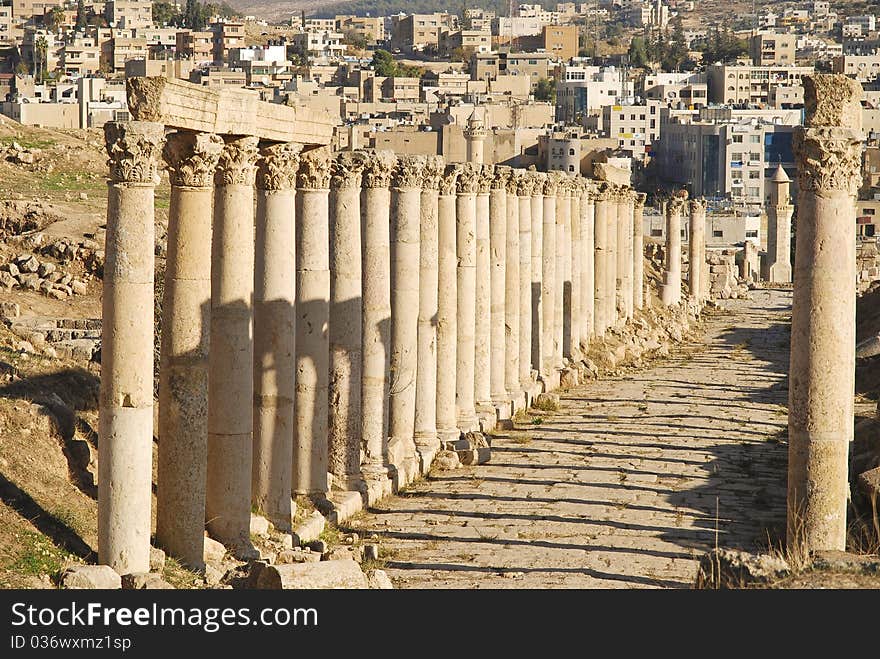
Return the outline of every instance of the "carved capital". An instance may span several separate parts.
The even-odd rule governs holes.
[[[384,150],[365,152],[366,161],[363,173],[363,188],[388,188],[391,184],[392,173],[396,162],[396,156],[390,151]]]
[[[111,182],[122,183],[156,185],[159,181],[159,163],[165,141],[164,124],[149,122],[107,122],[104,126],[104,132]]]
[[[459,174],[456,181],[456,190],[458,194],[475,194],[479,191],[480,166],[473,163],[463,163]]]
[[[300,163],[297,176],[297,188],[302,189],[328,189],[330,184],[331,166],[330,150],[326,147],[320,147],[303,153],[300,158]]]
[[[247,137],[228,137],[224,138],[225,145],[218,162],[215,177],[215,184],[219,186],[234,185],[253,185],[256,171],[256,162],[259,156],[258,137],[249,136]]]
[[[810,191],[819,195],[840,189],[855,197],[861,184],[861,165],[863,142],[861,132],[849,128],[827,127],[804,128],[800,127],[795,130],[793,141],[793,149],[798,165],[798,182],[800,191]]]
[[[425,156],[417,155],[405,155],[398,157],[397,162],[393,170],[392,179],[392,186],[396,188],[407,189],[419,189],[423,188],[425,171],[427,163]]]
[[[667,202],[666,209],[666,216],[669,217],[675,215],[681,215],[681,214],[686,202],[679,198],[672,198]]]
[[[638,210],[643,209],[646,201],[647,196],[646,193],[636,193],[634,201],[634,208]]]
[[[488,194],[492,186],[495,173],[495,166],[491,164],[483,164],[480,168],[478,185],[480,194]]]
[[[366,165],[368,157],[365,153],[358,151],[345,151],[335,154],[331,163],[331,173],[330,186],[334,189],[345,189],[360,188],[362,183],[362,173]]]
[[[557,194],[561,180],[557,172],[548,172],[543,182],[543,194],[546,196],[553,196]]]
[[[455,195],[458,177],[461,173],[463,167],[459,164],[451,164],[446,166],[444,173],[441,177],[439,186],[441,195]]]
[[[491,189],[496,190],[506,190],[510,179],[513,173],[512,167],[501,165],[496,165],[494,171],[494,176],[491,181]]]
[[[442,156],[436,155],[427,156],[427,160],[424,175],[424,190],[438,190],[445,168],[445,160]]]
[[[543,194],[544,184],[548,175],[544,173],[535,172],[530,174],[531,184],[530,194],[534,196]]]
[[[809,128],[816,127],[839,127],[852,129],[858,131],[862,129],[862,115],[861,100],[863,96],[863,88],[859,82],[842,74],[813,74],[802,78],[804,93],[805,116],[804,125]]]
[[[260,156],[257,165],[256,185],[258,189],[268,191],[289,190],[294,188],[296,183],[296,176],[299,165],[299,154],[302,149],[302,145],[291,143],[280,143],[263,147],[260,151]]]
[[[223,139],[215,134],[181,131],[168,135],[163,151],[163,156],[168,168],[171,185],[181,187],[196,187],[207,188],[213,185],[214,172],[224,147]]]
[[[690,215],[698,215],[700,214],[705,215],[707,206],[705,199],[692,199],[687,202]]]
[[[507,181],[506,188],[509,194],[516,195],[519,185],[519,180],[524,174],[523,170],[515,169],[511,169],[510,175]]]

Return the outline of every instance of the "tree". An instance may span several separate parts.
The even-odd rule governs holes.
[[[556,87],[554,79],[542,78],[537,81],[534,94],[535,100],[542,101],[548,101],[552,103],[556,103]]]
[[[648,51],[648,46],[644,37],[637,36],[632,38],[628,51],[629,61],[632,66],[638,68],[647,68],[649,60]]]
[[[174,4],[165,0],[160,0],[153,3],[152,10],[152,16],[153,22],[157,25],[172,25],[181,26],[183,17],[177,9]]]
[[[376,76],[380,76],[389,77],[394,76],[397,69],[397,62],[395,62],[391,53],[383,49],[379,49],[374,52],[372,61]]]
[[[46,62],[48,47],[47,39],[41,35],[36,40],[34,46],[34,62],[35,66],[34,75],[36,82],[41,82],[45,76],[46,72]]]
[[[60,6],[56,6],[51,9],[47,16],[47,28],[55,32],[64,23],[65,17],[64,9]]]
[[[85,0],[78,0],[77,5],[76,21],[75,26],[76,30],[79,31],[85,30],[87,26],[87,20],[88,18],[85,6]]]
[[[364,50],[367,46],[367,38],[353,29],[348,29],[343,34],[342,42],[349,45],[359,50]]]
[[[200,31],[204,30],[207,22],[208,14],[206,6],[198,2],[198,0],[187,0],[184,15],[184,26],[189,29],[195,31]]]

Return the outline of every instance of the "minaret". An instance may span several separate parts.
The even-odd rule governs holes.
[[[467,144],[467,162],[480,165],[484,163],[484,143],[487,135],[483,121],[478,115],[478,108],[475,107],[468,120],[464,133]]]
[[[770,205],[768,212],[768,239],[767,252],[770,263],[768,274],[768,280],[773,283],[788,283],[792,281],[792,269],[790,257],[791,220],[793,212],[793,207],[790,203],[789,190],[790,179],[780,164],[771,180]]]

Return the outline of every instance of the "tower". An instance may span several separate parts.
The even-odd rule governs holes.
[[[467,125],[463,132],[467,145],[467,161],[476,164],[484,164],[484,144],[487,135],[483,119],[478,116],[479,108],[475,107],[468,120]]]
[[[768,258],[770,263],[768,271],[768,281],[775,283],[788,283],[792,281],[792,269],[790,257],[791,223],[793,207],[790,203],[789,191],[790,179],[780,163],[771,181],[770,204],[768,211]]]

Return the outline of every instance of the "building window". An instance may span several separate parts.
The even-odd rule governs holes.
[[[746,233],[746,238],[757,238],[758,236],[758,231],[756,230],[747,230]]]
[[[661,237],[662,235],[662,229],[651,229],[651,236],[654,237]]]
[[[569,154],[570,156],[574,156],[575,154],[575,150],[573,148],[569,148]]]
[[[713,237],[716,238],[723,238],[723,231],[719,230],[713,230]]]
[[[743,141],[743,136],[741,135],[733,135],[733,143],[742,143]]]
[[[568,171],[570,172],[574,172],[574,165],[569,164],[568,167]]]

